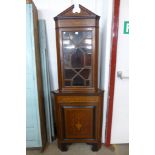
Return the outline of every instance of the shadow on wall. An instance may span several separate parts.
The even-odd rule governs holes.
[[[47,56],[48,60],[49,72],[50,86],[51,90],[50,88],[51,91],[55,90],[55,87],[53,87],[57,84],[54,84],[54,76],[58,76],[57,75],[53,75],[58,73],[52,72],[52,68],[56,68],[57,71],[57,67],[56,65],[55,67],[51,65],[55,65],[49,60],[51,60],[49,50],[50,52],[48,39],[47,28],[47,23],[46,25],[45,31],[46,35],[46,37],[47,43],[46,41],[47,47],[47,52],[48,58]],[[51,107],[52,105],[51,109],[52,111],[51,116],[52,120],[51,121],[53,130],[52,133],[53,131],[52,136],[53,134],[52,138],[52,141],[56,139],[56,132],[55,134],[56,130],[56,125],[54,111],[54,99],[52,95],[51,96]],[[55,42],[55,39],[53,39],[53,42]],[[44,22],[48,23],[46,21]]]
[[[47,46],[46,45],[47,52],[46,50],[47,54],[47,58],[48,60],[47,64],[49,69],[49,73],[50,77],[49,76],[50,82],[50,86],[51,90],[54,90],[54,84],[53,75],[52,74],[54,73],[51,72],[52,68],[51,66],[52,64],[50,62],[50,57],[49,50],[50,52],[49,47],[48,41],[46,42]],[[47,25],[45,28],[45,35],[46,33],[45,37],[46,35],[46,40],[48,40],[47,31],[46,29]],[[46,23],[45,24],[46,26]]]

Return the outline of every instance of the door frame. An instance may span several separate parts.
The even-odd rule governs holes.
[[[118,35],[119,19],[120,1],[121,0],[114,0],[113,3],[113,8],[112,25],[111,42],[111,53],[110,60],[109,83],[108,101],[107,113],[106,122],[106,131],[105,140],[105,144],[108,148],[110,146],[111,138],[112,119],[113,113],[114,94],[115,82],[116,66],[117,58],[116,60],[117,54],[117,49]]]

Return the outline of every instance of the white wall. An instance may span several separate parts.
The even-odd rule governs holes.
[[[111,136],[111,142],[112,144],[119,143],[129,143],[129,81],[130,80],[126,79],[121,80],[121,79],[117,77],[117,73],[115,76],[115,85],[113,113],[112,125]],[[129,0],[121,0],[120,2],[120,6],[119,25],[118,39],[117,48],[117,57],[116,72],[118,71],[122,71],[124,77],[125,76],[129,76],[129,34],[125,34],[123,33],[124,29],[124,21],[129,21]]]
[[[102,142],[106,141],[105,140],[105,123],[107,104],[108,90],[109,70],[110,49],[111,37],[111,28],[112,8],[113,0],[79,0],[79,3],[101,17],[100,19],[99,42],[99,67],[99,87],[105,90],[104,103],[104,110],[102,136]],[[52,0],[34,0],[34,2],[38,10],[39,19],[44,19],[46,20],[47,40],[48,48],[50,63],[51,86],[51,88],[54,90],[58,88],[57,66],[56,46],[55,33],[55,23],[53,19],[56,16],[61,12],[72,5],[75,0]]]

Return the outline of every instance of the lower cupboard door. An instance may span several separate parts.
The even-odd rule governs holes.
[[[96,106],[62,106],[62,113],[61,117],[64,131],[63,135],[64,139],[95,139],[96,114]]]

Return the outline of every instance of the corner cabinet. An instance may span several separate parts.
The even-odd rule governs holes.
[[[39,148],[43,148],[46,142],[46,130],[45,117],[43,101],[43,90],[42,85],[41,70],[40,55],[39,48],[38,27],[38,21],[37,10],[35,6],[32,1],[28,0],[26,2],[26,147],[29,148],[35,147]]]
[[[58,146],[61,151],[67,151],[69,144],[78,142],[83,143],[87,143],[93,145],[92,150],[97,151],[101,146],[102,123],[103,99],[103,91],[98,88],[98,41],[99,19],[100,17],[92,12],[81,5],[79,5],[80,9],[80,13],[73,13],[74,5],[64,11],[54,18],[56,27],[56,37],[57,53],[59,88],[57,91],[53,91],[52,94],[54,95],[55,103],[55,112],[57,131],[58,142]]]

